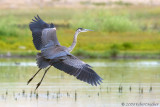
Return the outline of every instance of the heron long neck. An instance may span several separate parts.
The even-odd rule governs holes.
[[[77,37],[79,33],[80,32],[76,31],[74,37],[72,44],[68,49],[69,49],[69,52],[71,52],[74,48],[76,45],[77,41]]]

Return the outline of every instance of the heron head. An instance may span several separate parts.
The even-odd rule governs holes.
[[[81,32],[93,31],[93,30],[88,29],[79,28],[76,30],[80,33]]]

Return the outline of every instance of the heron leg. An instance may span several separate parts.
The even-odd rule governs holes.
[[[27,85],[31,82],[33,78],[37,75],[42,68],[41,68],[32,76],[33,77],[29,79],[27,83]]]
[[[50,68],[52,66],[49,66],[45,71],[43,76],[41,80],[37,85],[37,86],[35,90],[36,91],[41,84],[41,83],[43,80],[45,76],[45,75]]]

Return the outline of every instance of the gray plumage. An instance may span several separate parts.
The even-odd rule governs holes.
[[[41,38],[42,42],[42,46],[43,46],[47,45],[49,41],[52,41],[53,43],[53,45],[56,45],[54,46],[59,45],[61,44],[59,43],[56,35],[56,29],[50,28],[46,28],[42,30],[42,34]]]
[[[36,60],[37,60],[37,64],[39,68],[45,68],[49,66],[50,65],[47,59],[44,58],[41,54],[42,53],[37,53]]]
[[[32,32],[33,42],[37,50],[40,50],[43,46],[47,44],[47,40],[51,39],[54,42],[59,45],[59,43],[57,39],[55,30],[53,29],[48,29],[50,28],[54,28],[54,24],[50,23],[52,24],[48,24],[45,22],[37,15],[38,16],[34,18],[36,19],[31,19],[34,21],[30,23],[29,26],[29,27]]]
[[[36,89],[39,87],[46,73],[51,66],[55,66],[54,67],[67,73],[74,76],[78,79],[82,81],[86,82],[92,85],[96,85],[101,83],[102,82],[102,78],[93,70],[91,69],[92,67],[79,59],[70,53],[73,49],[75,46],[77,41],[77,37],[80,32],[83,32],[92,31],[92,30],[80,28],[77,29],[75,33],[72,45],[69,47],[61,46],[59,42],[58,41],[56,34],[56,29],[54,25],[55,24],[48,24],[45,22],[37,15],[33,20],[34,21],[29,24],[30,29],[32,32],[33,42],[37,50],[40,50],[41,52],[37,54],[37,58],[36,58],[39,69],[35,75],[28,81],[28,85],[30,82],[36,75],[41,69],[48,67],[45,71],[45,72],[41,80],[37,85]]]

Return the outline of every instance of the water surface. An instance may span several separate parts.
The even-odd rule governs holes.
[[[43,106],[50,107],[56,106],[59,107],[104,107],[120,107],[124,104],[131,103],[144,103],[155,104],[160,102],[160,60],[111,60],[89,59],[84,61],[94,67],[93,69],[104,79],[102,84],[99,86],[92,86],[88,84],[78,80],[72,76],[69,75],[52,67],[47,74],[42,84],[39,88],[37,92],[34,92],[36,85],[40,80],[44,72],[44,70],[39,73],[31,83],[31,84],[27,85],[27,82],[38,69],[34,59],[0,59],[0,105],[4,107],[45,107]],[[160,103],[159,105],[155,105],[156,107],[160,107]]]

